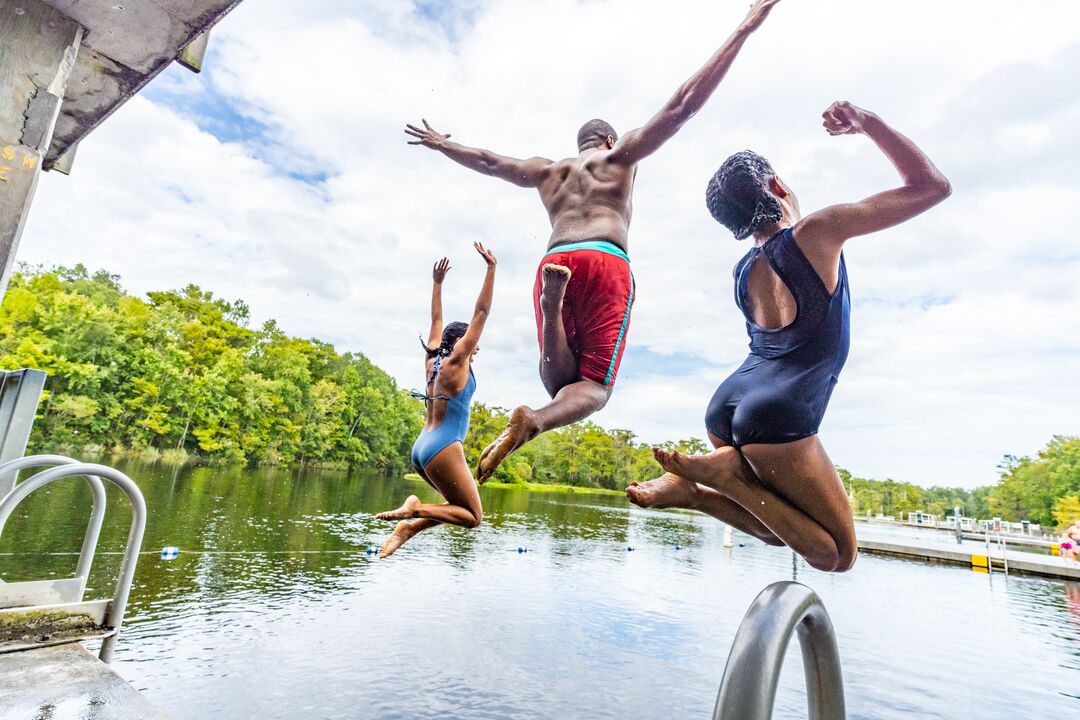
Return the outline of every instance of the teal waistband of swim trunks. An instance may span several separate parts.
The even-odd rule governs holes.
[[[564,252],[570,252],[582,250],[593,250],[606,253],[620,258],[629,263],[630,259],[626,252],[610,241],[604,240],[587,240],[557,246],[549,250],[546,255]]]

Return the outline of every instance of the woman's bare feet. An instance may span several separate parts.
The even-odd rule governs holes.
[[[695,509],[698,502],[698,492],[697,485],[669,472],[660,477],[643,483],[631,482],[625,491],[627,496],[631,502],[643,508],[678,508]]]
[[[737,450],[732,447],[723,447],[704,455],[685,455],[677,451],[668,451],[653,447],[653,454],[658,463],[668,472],[691,482],[695,482],[723,493],[732,487],[731,483],[738,478],[738,473],[743,461]]]
[[[394,510],[382,512],[375,515],[376,519],[383,520],[402,520],[415,517],[416,510],[420,507],[422,503],[416,495],[410,495],[400,508]]]
[[[535,437],[539,430],[534,411],[524,405],[514,410],[504,431],[482,452],[479,462],[477,477],[477,482],[482,485],[493,475],[503,460],[513,452]]]
[[[385,539],[380,548],[378,556],[380,560],[390,556],[402,545],[414,536],[420,530],[415,523],[404,520],[397,524],[394,531]]]
[[[549,263],[542,267],[542,288],[540,300],[541,308],[545,315],[556,312],[560,312],[567,284],[571,276],[571,270],[565,266]]]

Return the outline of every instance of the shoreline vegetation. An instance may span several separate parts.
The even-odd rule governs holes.
[[[483,487],[502,489],[522,489],[537,493],[570,494],[592,494],[626,496],[623,490],[586,486],[579,486],[551,483],[515,482],[492,480],[485,483]],[[418,473],[407,473],[403,476],[405,480],[416,482],[425,482]]]
[[[271,320],[251,329],[248,306],[242,301],[225,301],[191,284],[180,290],[149,292],[143,299],[124,292],[118,276],[77,265],[72,268],[19,267],[0,306],[0,368],[38,368],[50,374],[28,451],[116,457],[143,462],[305,466],[342,470],[364,466],[398,474],[406,472],[412,444],[423,425],[423,405],[361,353],[339,353],[325,341],[289,337]],[[960,505],[965,516],[1026,520],[1049,526],[1070,524],[1080,516],[1080,437],[1055,436],[1035,458],[1004,456],[997,484],[970,489],[862,479],[838,467],[854,513],[902,516],[918,510],[944,516]],[[526,488],[535,492],[621,494],[628,482],[649,480],[661,474],[647,443],[639,442],[633,432],[584,422],[542,435],[506,460],[488,486]],[[475,468],[481,451],[506,427],[508,410],[479,403],[473,405],[470,433],[465,445],[466,461]],[[660,445],[696,455],[710,450],[702,440],[693,438]]]

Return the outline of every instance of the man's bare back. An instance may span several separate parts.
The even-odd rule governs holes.
[[[609,400],[623,350],[635,293],[628,255],[628,233],[632,212],[632,194],[638,162],[656,151],[701,109],[726,74],[742,46],[780,0],[756,0],[745,20],[699,71],[681,85],[665,106],[644,125],[618,139],[614,129],[601,119],[588,122],[578,131],[578,156],[555,161],[540,157],[517,159],[450,141],[423,120],[423,126],[405,125],[412,144],[434,149],[469,169],[538,191],[552,227],[547,253],[560,262],[542,260],[538,270],[534,298],[541,348],[540,376],[553,401],[536,411],[524,405],[514,410],[507,428],[482,454],[476,479],[486,481],[506,457],[540,433],[584,419],[603,408]]]
[[[628,253],[628,234],[632,211],[632,192],[637,169],[637,164],[628,166],[610,161],[611,149],[587,151],[578,156],[553,163],[537,185],[541,200],[548,212],[552,230],[548,250],[565,244],[594,239],[605,239]]]

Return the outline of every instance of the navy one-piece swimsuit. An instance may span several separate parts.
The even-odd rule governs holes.
[[[821,278],[797,245],[790,228],[778,233],[760,247],[755,246],[738,264],[735,275],[735,300],[746,318],[751,353],[741,367],[719,386],[710,402],[706,415],[706,427],[712,434],[737,447],[754,444],[774,444],[791,442],[817,434],[832,392],[848,354],[850,337],[850,300],[845,261],[841,253],[838,286],[830,295]],[[758,327],[751,318],[747,293],[747,275],[758,255],[762,255],[791,292],[797,305],[796,319],[789,325],[776,330]]]

